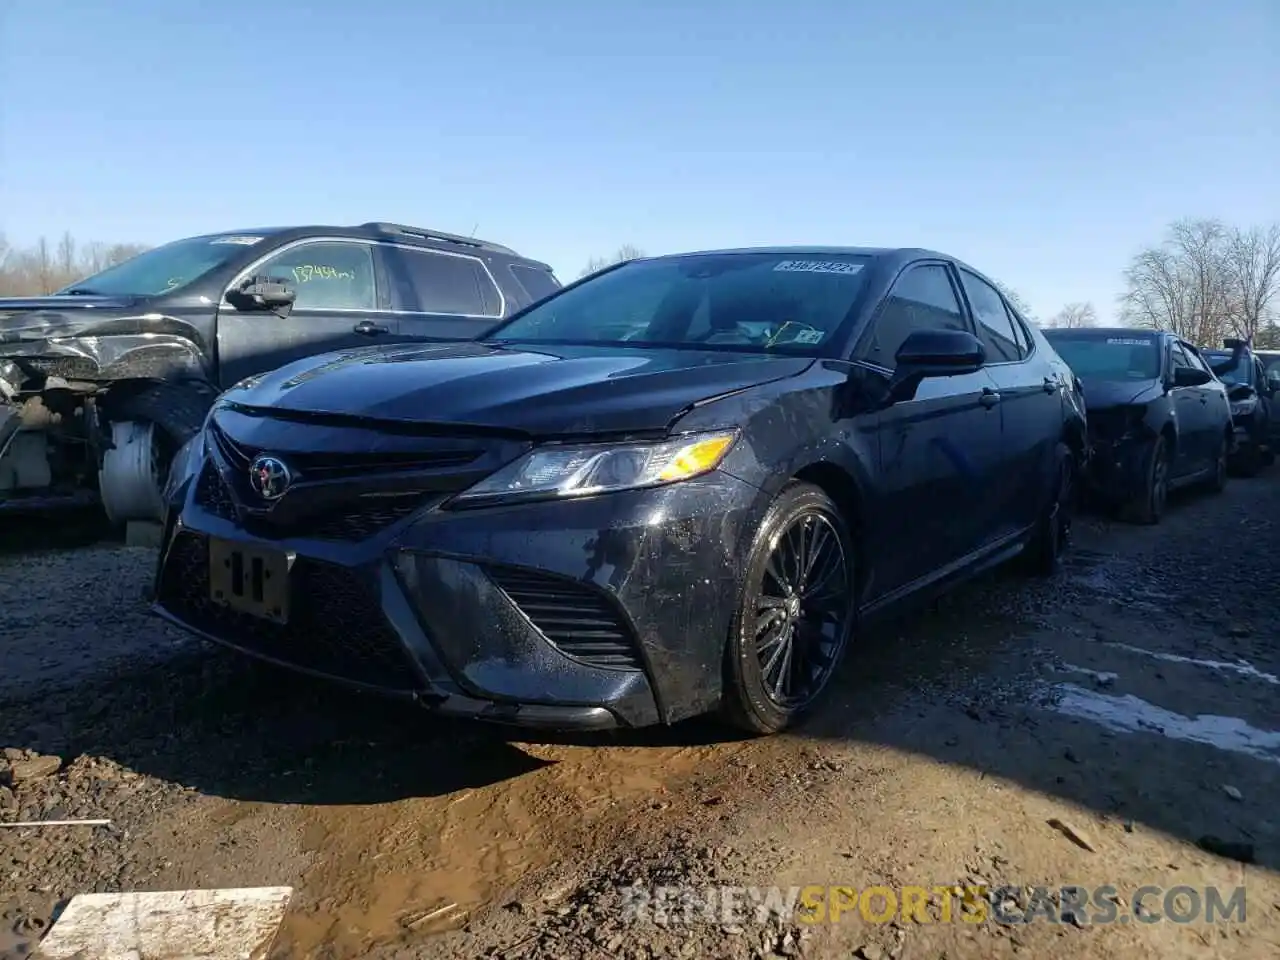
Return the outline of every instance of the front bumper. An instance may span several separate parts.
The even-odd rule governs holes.
[[[745,548],[765,506],[759,490],[720,472],[666,487],[566,501],[452,512],[431,506],[371,531],[368,523],[334,527],[345,539],[300,538],[268,540],[242,530],[227,508],[185,486],[180,511],[170,521],[156,576],[155,612],[187,630],[260,659],[367,690],[410,698],[439,712],[538,727],[591,728],[669,723],[713,708],[719,700],[723,646],[735,607]],[[282,625],[229,609],[210,598],[209,537],[293,553],[289,587],[290,622]]]
[[[1115,440],[1097,440],[1092,443],[1085,477],[1087,486],[1094,495],[1109,502],[1123,503],[1143,493],[1146,481],[1146,457],[1151,440],[1133,436]]]

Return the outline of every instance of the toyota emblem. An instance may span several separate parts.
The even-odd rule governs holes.
[[[291,471],[284,462],[273,456],[262,455],[255,458],[249,466],[249,478],[251,487],[263,500],[272,501],[280,499],[288,489],[292,481]]]

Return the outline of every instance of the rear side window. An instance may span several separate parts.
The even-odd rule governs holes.
[[[961,270],[960,275],[977,324],[978,334],[987,350],[988,358],[991,362],[1004,362],[1020,360],[1023,354],[1013,322],[999,293],[994,287],[968,271]]]
[[[544,299],[560,289],[561,285],[551,271],[519,264],[514,264],[509,268],[520,285],[534,302]]]
[[[493,318],[502,316],[502,298],[492,278],[482,262],[474,257],[396,246],[385,246],[383,252],[392,287],[392,308],[401,311]]]
[[[912,267],[898,279],[887,297],[873,327],[864,352],[866,359],[887,369],[895,369],[897,351],[912,331],[932,329],[967,330],[962,308],[946,268],[940,264],[923,264]]]

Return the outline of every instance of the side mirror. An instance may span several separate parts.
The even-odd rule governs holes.
[[[1187,367],[1178,367],[1174,369],[1173,387],[1195,387],[1204,385],[1212,381],[1213,377],[1209,372],[1197,368]]]
[[[237,310],[252,312],[270,311],[283,318],[288,316],[296,299],[296,292],[283,281],[266,276],[255,276],[248,279],[237,288],[233,288],[227,291],[226,298]]]
[[[921,381],[927,378],[945,377],[969,374],[979,371],[985,363],[985,348],[979,339],[968,331],[946,330],[915,330],[905,339],[895,355],[896,368],[889,389],[889,403],[912,399]]]
[[[1269,393],[1273,394],[1280,390],[1280,370],[1274,370],[1269,372],[1265,381]]]

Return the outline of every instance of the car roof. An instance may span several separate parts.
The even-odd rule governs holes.
[[[918,248],[814,245],[782,245],[688,251],[658,256],[648,259],[662,259],[701,256],[716,256],[749,254],[784,255],[804,254],[858,256],[873,258],[895,258],[904,260],[924,258],[936,258],[962,263],[958,259],[950,255]]]
[[[272,238],[288,240],[318,235],[367,239],[393,240],[399,243],[442,249],[452,248],[473,253],[481,252],[509,257],[526,265],[551,272],[550,265],[524,256],[507,246],[477,238],[424,227],[417,227],[382,221],[371,221],[357,225],[334,225],[316,224],[268,227],[218,231],[191,238],[196,239],[236,236]]]
[[[1137,335],[1152,336],[1174,336],[1170,332],[1146,327],[1130,327],[1110,326],[1108,327],[1077,327],[1073,328],[1055,327],[1045,327],[1040,331],[1047,336],[1079,336],[1083,337],[1094,336],[1130,336]]]

